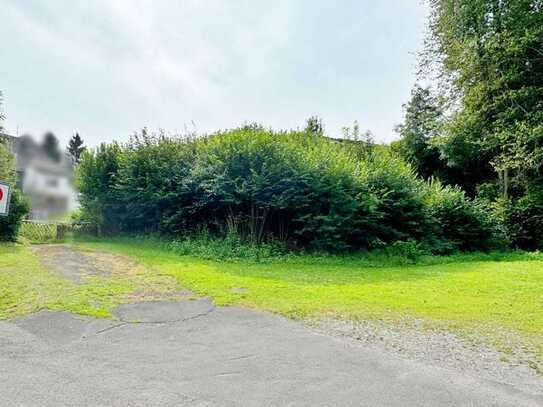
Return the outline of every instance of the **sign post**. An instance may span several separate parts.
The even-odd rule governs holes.
[[[11,188],[9,184],[2,181],[0,181],[0,216],[7,216],[9,212],[9,206],[11,195]]]

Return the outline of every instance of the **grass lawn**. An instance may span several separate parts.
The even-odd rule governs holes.
[[[343,318],[360,318],[399,319],[423,318],[429,327],[436,326],[451,328],[461,332],[482,334],[504,348],[514,335],[519,334],[520,341],[543,354],[543,259],[540,255],[458,256],[451,259],[430,259],[431,265],[381,266],[373,267],[361,258],[313,258],[308,256],[266,263],[242,262],[216,262],[178,256],[153,243],[119,239],[105,242],[87,243],[86,247],[122,253],[177,279],[181,286],[211,297],[220,305],[238,305],[276,312],[295,318],[303,318],[327,315]]]
[[[134,291],[150,288],[165,291],[187,288],[199,294],[212,297],[218,305],[237,305],[280,313],[295,318],[329,316],[354,319],[365,318],[409,321],[415,318],[425,320],[428,327],[444,327],[467,333],[474,332],[492,340],[504,350],[513,337],[543,355],[543,257],[539,255],[462,256],[446,259],[435,258],[426,260],[435,264],[374,266],[364,258],[316,257],[300,256],[289,259],[258,263],[245,261],[237,262],[218,262],[176,255],[155,242],[130,239],[114,239],[78,244],[85,250],[99,250],[126,255],[149,267],[128,266],[108,277],[93,277],[83,285],[75,285],[42,268],[28,247],[0,245],[0,319],[30,312],[42,308],[61,309],[98,316],[110,316],[111,307],[128,300]]]
[[[36,311],[52,303],[64,289],[68,288],[66,283],[61,279],[43,269],[39,264],[38,260],[27,247],[8,244],[0,244],[0,319]]]
[[[135,293],[144,292],[151,292],[161,294],[163,298],[168,298],[168,293],[176,290],[178,285],[176,279],[156,273],[149,273],[147,269],[132,263],[115,265],[111,275],[105,276],[90,276],[85,279],[85,284],[76,284],[43,267],[40,263],[38,258],[28,246],[5,244],[0,244],[0,320],[14,317],[38,311],[42,309],[61,310],[98,317],[112,317],[110,310],[119,304],[135,300]]]

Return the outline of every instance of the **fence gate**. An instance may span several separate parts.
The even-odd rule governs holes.
[[[19,235],[32,243],[63,242],[69,237],[94,236],[98,236],[98,227],[94,224],[86,222],[61,222],[45,221],[23,220]]]

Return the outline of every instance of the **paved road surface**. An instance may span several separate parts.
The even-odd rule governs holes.
[[[518,392],[506,386],[395,358],[390,355],[352,346],[342,340],[314,333],[295,322],[273,315],[235,308],[214,308],[210,300],[203,299],[195,301],[138,303],[122,306],[115,311],[120,321],[102,320],[77,316],[62,312],[43,311],[14,321],[0,323],[0,406],[87,406],[91,407],[190,406],[392,406],[465,406],[469,407],[490,406],[526,407],[543,405],[543,399]]]

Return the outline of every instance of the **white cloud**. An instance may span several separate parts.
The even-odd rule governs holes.
[[[177,130],[194,120],[200,131],[211,131],[255,120],[277,128],[297,127],[311,114],[321,114],[331,133],[337,134],[340,127],[358,119],[364,127],[369,127],[382,139],[389,138],[393,126],[401,117],[401,104],[406,99],[413,80],[413,57],[408,54],[420,45],[424,11],[416,1],[395,0],[393,6],[370,1],[283,1],[267,2],[245,1],[106,1],[5,1],[3,12],[7,17],[0,28],[0,35],[7,39],[0,50],[0,59],[10,63],[0,65],[0,88],[5,91],[8,128],[12,130],[18,124],[36,134],[51,128],[65,141],[77,129],[90,144],[126,137],[130,132],[144,126]]]

